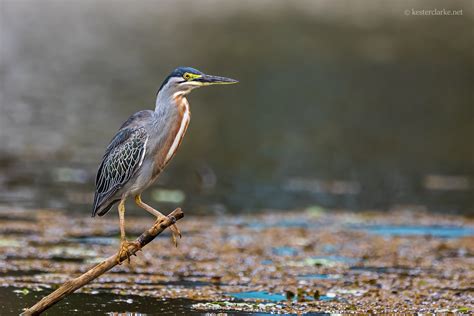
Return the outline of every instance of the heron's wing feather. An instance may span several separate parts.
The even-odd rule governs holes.
[[[98,170],[96,178],[96,188],[92,215],[94,216],[102,205],[115,195],[119,189],[129,181],[141,165],[145,156],[146,146],[148,135],[144,127],[136,127],[127,127],[120,130],[112,140],[106,150],[101,164]]]

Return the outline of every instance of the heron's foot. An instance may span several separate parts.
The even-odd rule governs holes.
[[[173,224],[169,226],[170,231],[171,229],[172,237],[172,241],[176,248],[178,245],[178,239],[181,239],[182,235],[176,224]],[[162,215],[164,216],[159,216],[158,215],[157,220],[159,220],[163,218],[172,219],[174,223],[177,220],[173,217],[169,217]]]
[[[181,233],[176,224],[174,224],[169,227],[172,233],[172,240],[176,248],[177,246],[178,248],[178,236],[180,240],[182,236]]]
[[[141,245],[136,242],[130,242],[125,239],[122,239],[121,242],[116,258],[117,262],[117,264],[121,265],[121,258],[123,255],[125,253],[127,257],[127,261],[130,265],[130,259],[131,255],[136,255],[128,248],[131,246],[138,247],[138,249],[141,249]]]

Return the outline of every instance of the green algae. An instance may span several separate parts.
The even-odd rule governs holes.
[[[216,217],[187,217],[178,224],[184,235],[179,247],[175,249],[167,238],[159,238],[145,248],[128,264],[118,266],[64,300],[73,309],[79,311],[84,307],[77,298],[95,297],[94,301],[109,307],[105,311],[113,312],[116,306],[132,306],[142,298],[142,309],[133,309],[138,312],[149,311],[145,306],[155,300],[167,302],[176,310],[182,308],[188,312],[226,311],[271,313],[418,312],[448,312],[469,313],[472,309],[472,290],[474,245],[472,236],[444,237],[417,235],[379,235],[357,228],[351,230],[350,225],[368,220],[375,225],[445,225],[451,227],[467,227],[473,224],[471,219],[462,217],[420,214],[415,217],[391,213],[351,213],[320,211],[316,216],[310,212],[271,213],[254,215]],[[4,241],[0,248],[0,283],[3,289],[26,299],[34,296],[38,298],[117,251],[118,227],[116,218],[110,217],[97,220],[76,216],[64,216],[61,212],[36,210],[30,213],[23,211],[21,216],[28,216],[33,221],[15,220],[13,215],[0,217],[0,240]],[[127,231],[130,236],[138,234],[154,221],[148,217],[138,218],[129,217],[127,221]],[[19,311],[33,302],[22,300],[10,303],[10,308]],[[11,229],[29,231],[21,235],[10,235]]]

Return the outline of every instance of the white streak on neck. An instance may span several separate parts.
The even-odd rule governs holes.
[[[190,117],[189,104],[186,99],[183,96],[182,100],[182,104],[183,104],[185,109],[184,112],[180,126],[180,127],[166,156],[165,161],[165,165],[173,156],[173,155],[177,149],[178,145],[179,145],[184,133],[186,130],[188,123],[189,125]]]

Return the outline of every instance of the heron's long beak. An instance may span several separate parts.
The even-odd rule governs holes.
[[[193,80],[194,81],[201,83],[201,85],[207,85],[226,84],[233,84],[238,83],[238,81],[234,79],[224,77],[208,75],[202,75],[202,76]]]

